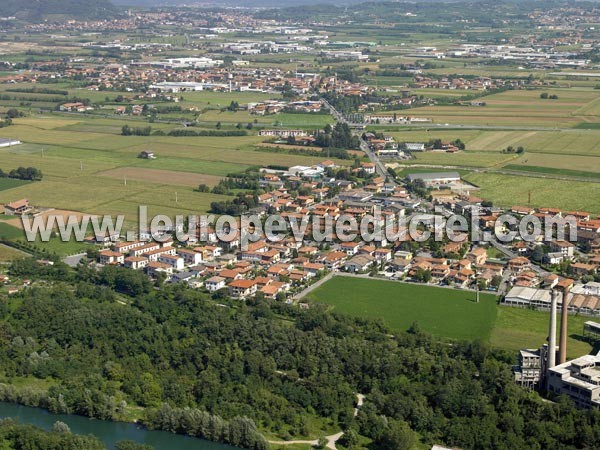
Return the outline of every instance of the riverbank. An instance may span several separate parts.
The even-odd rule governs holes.
[[[6,402],[0,402],[0,418],[12,418],[24,424],[30,424],[48,431],[52,429],[53,424],[57,421],[65,422],[74,434],[95,435],[110,450],[115,450],[117,441],[129,440],[144,444],[151,445],[156,450],[234,450],[235,447],[188,436],[170,433],[165,431],[150,430],[138,424],[125,422],[104,421],[68,414],[54,414],[45,409],[25,406]]]

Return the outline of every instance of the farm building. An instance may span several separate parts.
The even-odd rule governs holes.
[[[409,174],[407,178],[409,182],[413,182],[419,180],[423,182],[427,186],[431,186],[448,184],[458,182],[461,180],[460,174],[457,172],[436,172],[434,173],[423,173]]]
[[[4,206],[5,214],[10,215],[23,215],[28,213],[32,211],[33,207],[29,203],[28,199],[22,199],[17,201],[9,203]]]
[[[12,139],[0,138],[0,148],[4,147],[8,147],[21,144],[21,141],[16,139]]]
[[[144,159],[156,159],[154,152],[150,151],[143,151],[139,153],[138,157]]]
[[[300,130],[296,129],[295,130],[285,129],[264,129],[259,131],[259,136],[272,136],[286,138],[291,136],[296,137],[301,137],[308,136],[308,132],[304,130]]]
[[[423,143],[416,143],[406,142],[404,145],[406,151],[413,152],[421,152],[425,151],[425,144]]]

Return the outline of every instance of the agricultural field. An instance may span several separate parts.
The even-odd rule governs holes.
[[[16,179],[8,178],[0,178],[0,191],[2,191],[10,189],[17,187],[22,186],[29,183],[28,181]]]
[[[9,224],[5,222],[0,222],[0,239],[7,239],[9,240],[14,239],[21,238],[25,235],[22,230]]]
[[[500,152],[509,146],[517,147],[522,145],[528,153],[546,153],[557,155],[600,156],[600,129],[531,130],[503,130],[441,129],[433,127],[425,130],[385,131],[401,142],[428,142],[429,140],[440,139],[444,141],[462,140],[465,144],[467,150],[478,151]]]
[[[145,181],[159,183],[169,183],[176,179],[178,184],[195,188],[201,184],[205,184],[209,186],[217,185],[221,177],[213,175],[201,174],[178,172],[166,170],[145,168],[127,167],[122,167],[98,173],[99,175],[126,181],[128,180]]]
[[[546,341],[548,326],[548,313],[497,305],[495,296],[488,294],[482,294],[478,305],[475,301],[475,293],[470,291],[448,289],[381,280],[343,277],[339,276],[332,279],[308,295],[308,301],[330,304],[334,311],[359,317],[380,319],[394,331],[405,331],[415,320],[423,330],[437,336],[454,339],[481,339],[489,342],[494,346],[515,352],[522,348],[541,345]],[[588,353],[592,347],[581,338],[584,321],[590,319],[583,316],[569,316],[569,331],[568,349],[569,356],[574,357]]]
[[[345,277],[338,276],[332,279],[308,295],[308,300],[333,305],[334,311],[367,318],[381,319],[393,330],[407,330],[415,320],[423,330],[438,336],[457,339],[489,339],[496,312],[496,297],[489,294],[482,294],[480,303],[476,303],[474,292],[406,284],[397,282]]]
[[[0,263],[6,263],[17,259],[21,259],[27,256],[27,254],[0,243]]]
[[[59,208],[95,214],[127,214],[127,223],[137,216],[137,204],[148,205],[150,214],[202,213],[208,210],[211,202],[225,200],[229,197],[194,191],[199,184],[216,185],[222,177],[232,173],[238,173],[252,166],[275,164],[280,165],[312,165],[327,158],[300,154],[272,153],[255,147],[265,139],[250,131],[247,136],[215,137],[126,136],[120,134],[123,121],[111,118],[51,114],[14,119],[15,125],[0,130],[0,137],[18,137],[25,144],[0,149],[0,160],[5,171],[21,166],[39,168],[44,174],[44,181],[26,184],[14,180],[0,179],[0,203],[27,197],[36,206]],[[153,160],[139,159],[138,154],[143,150],[152,150],[158,157]],[[152,128],[167,131],[177,126],[172,124],[152,123]],[[130,126],[145,126],[145,124],[132,121]],[[350,164],[339,159],[338,164]]]
[[[600,156],[591,156],[557,155],[538,153],[527,153],[511,163],[523,166],[554,168],[563,169],[572,171],[591,172],[600,173]]]
[[[522,176],[505,175],[493,173],[470,173],[463,178],[481,189],[476,194],[482,198],[493,201],[497,206],[509,207],[521,204],[527,204],[531,192],[531,205],[535,207],[554,207],[570,211],[579,210],[600,213],[600,183],[577,181],[570,181],[553,179],[537,178]]]
[[[417,165],[421,164],[430,165],[468,167],[487,167],[500,166],[516,159],[517,155],[513,154],[509,154],[486,152],[465,151],[454,153],[449,153],[441,151],[433,151],[431,152],[424,152],[414,153],[414,158],[407,160],[400,160],[400,164],[413,165]]]
[[[489,95],[481,98],[487,105],[483,107],[444,105],[430,106],[414,109],[411,114],[421,116],[431,117],[437,123],[462,124],[485,126],[542,127],[551,127],[568,128],[573,127],[581,122],[600,123],[599,111],[600,93],[592,89],[580,88],[563,89],[553,88],[541,90],[518,90]],[[546,99],[540,99],[541,92],[546,92],[550,95],[557,95],[558,99],[554,100]]]

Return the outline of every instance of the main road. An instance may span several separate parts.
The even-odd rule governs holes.
[[[389,175],[385,166],[374,152],[370,148],[367,142],[359,134],[360,144],[360,148],[369,158],[375,165],[375,169],[377,174],[387,179]],[[337,122],[344,123],[352,127],[363,124],[350,123],[339,111],[325,99],[321,97],[321,102],[327,107],[334,118]],[[395,183],[395,180],[392,181]]]

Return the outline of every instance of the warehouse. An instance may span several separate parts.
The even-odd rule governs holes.
[[[458,172],[436,172],[432,173],[421,173],[409,174],[406,179],[410,182],[421,181],[428,187],[433,186],[446,185],[448,184],[460,182],[461,178]]]

